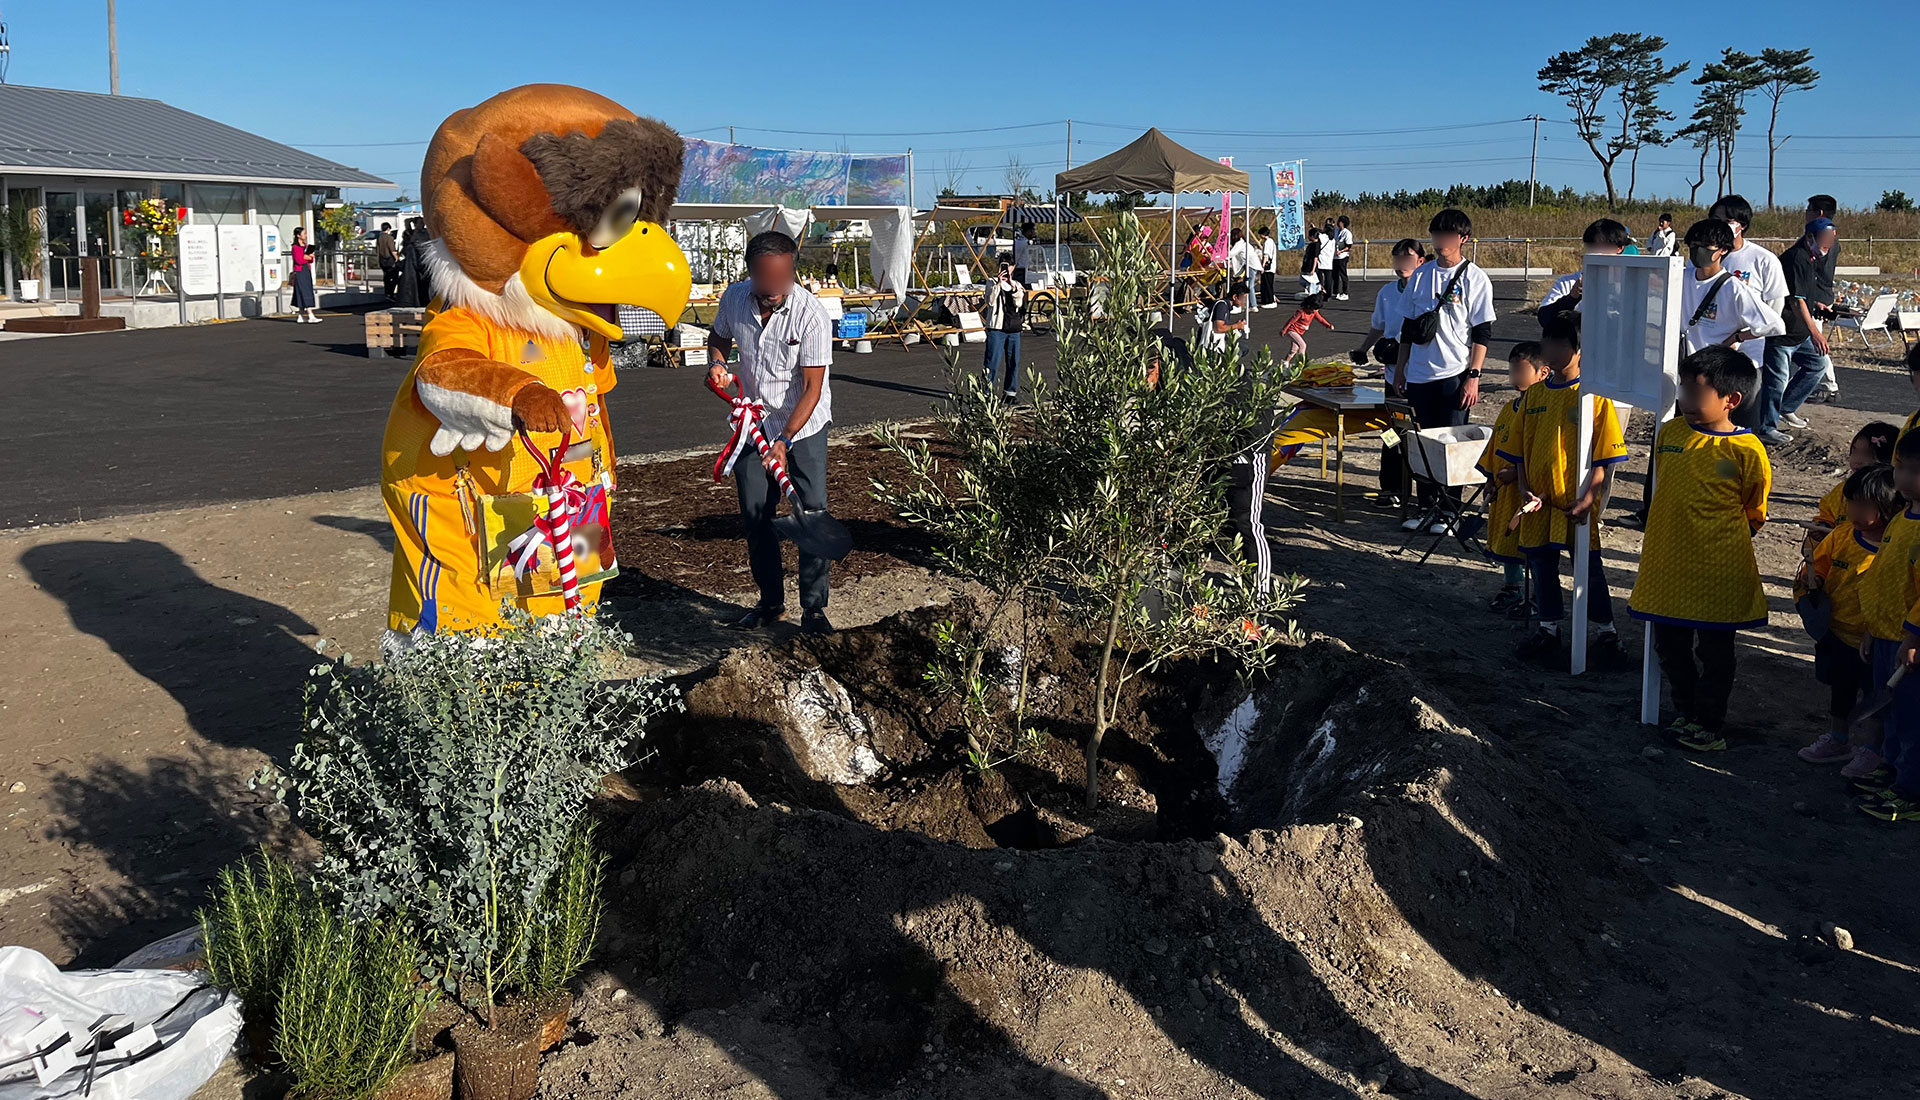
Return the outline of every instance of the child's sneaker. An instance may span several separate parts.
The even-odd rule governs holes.
[[[1886,822],[1920,822],[1920,803],[1890,792],[1878,800],[1866,800],[1855,804],[1863,813]]]
[[[1526,599],[1522,599],[1507,609],[1506,616],[1509,620],[1520,621],[1528,621],[1537,617],[1537,612],[1533,601]]]
[[[1501,588],[1487,603],[1488,610],[1495,612],[1503,612],[1525,601],[1520,587],[1508,585]]]
[[[1841,776],[1850,780],[1861,778],[1884,768],[1885,764],[1884,757],[1876,750],[1869,746],[1854,746],[1851,759],[1840,771]]]
[[[1849,762],[1855,757],[1855,748],[1844,739],[1831,732],[1822,733],[1815,742],[1799,750],[1797,754],[1801,760],[1814,764],[1829,764]]]
[[[1851,792],[1858,795],[1878,796],[1890,790],[1894,777],[1894,771],[1890,766],[1882,766],[1849,781],[1848,787]]]
[[[1723,751],[1728,747],[1722,732],[1708,730],[1694,722],[1688,732],[1677,739],[1676,743],[1680,748],[1694,752],[1712,752]]]

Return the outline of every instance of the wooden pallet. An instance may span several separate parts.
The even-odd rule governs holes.
[[[386,358],[396,353],[410,353],[417,349],[425,318],[423,309],[390,309],[364,314],[366,344],[369,358]]]

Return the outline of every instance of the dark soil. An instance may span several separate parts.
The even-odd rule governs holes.
[[[621,559],[643,564],[651,579],[702,591],[751,587],[733,477],[713,481],[713,456],[637,464],[623,463],[620,469],[618,548]],[[871,497],[871,481],[900,477],[906,467],[871,435],[863,433],[835,441],[828,456],[829,511],[852,533],[854,550],[833,568],[836,583],[885,572],[905,564],[923,564],[929,559],[932,542]],[[639,594],[633,586],[650,584],[649,577],[623,574],[608,586],[609,598]],[[797,568],[797,551],[789,543],[783,550],[789,573]],[[951,457],[944,449],[936,449],[936,456]]]
[[[635,1088],[670,1097],[1343,1096],[1368,1088],[1425,1096],[1708,1096],[1716,1090],[1654,1079],[1610,1051],[1586,982],[1605,965],[1607,908],[1648,885],[1579,814],[1564,787],[1460,722],[1450,703],[1398,667],[1322,639],[1292,653],[1250,694],[1220,668],[1189,665],[1148,680],[1124,709],[1140,716],[1109,735],[1101,811],[1078,811],[1080,748],[1091,681],[1084,651],[1062,638],[1038,650],[1036,718],[1049,740],[1039,757],[982,778],[968,771],[916,678],[930,653],[924,612],[820,642],[736,655],[688,687],[689,713],[658,731],[659,756],[641,775],[656,793],[615,813],[608,830],[616,892],[597,976],[580,1006],[582,1037],[547,1059],[543,1096],[608,1098]],[[1223,793],[1209,748],[1232,713],[1245,733],[1237,775]],[[1008,823],[1030,808],[1034,826]]]

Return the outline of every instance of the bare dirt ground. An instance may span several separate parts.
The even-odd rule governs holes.
[[[392,538],[378,492],[370,488],[5,532],[0,539],[0,712],[0,942],[33,947],[62,962],[103,965],[188,923],[213,872],[253,844],[285,840],[277,811],[246,780],[271,759],[284,759],[298,733],[300,691],[321,638],[359,657],[375,656],[385,618]],[[710,489],[712,457],[704,453],[621,467],[634,492],[622,559],[673,563],[660,577],[629,568],[602,596],[637,636],[635,671],[677,671],[701,666],[741,640],[723,626],[753,603],[731,486]],[[878,522],[865,482],[885,461],[862,432],[833,447],[835,504],[864,544],[839,575],[832,612],[838,624],[854,626],[949,594],[920,567],[925,544],[911,532]]]
[[[701,757],[701,740],[662,729],[662,759],[636,773],[638,801],[618,808],[615,914],[568,1045],[548,1058],[543,1088],[552,1097],[1337,1096],[1363,1091],[1450,1097],[1713,1097],[1910,1096],[1920,1053],[1920,944],[1912,917],[1913,841],[1850,811],[1836,777],[1792,757],[1823,723],[1824,696],[1786,595],[1800,539],[1781,525],[1758,537],[1774,618],[1744,640],[1735,716],[1747,740],[1707,760],[1661,746],[1636,720],[1637,676],[1549,674],[1510,659],[1520,628],[1481,610],[1498,574],[1445,549],[1424,567],[1399,554],[1396,518],[1355,503],[1336,525],[1327,484],[1305,457],[1273,483],[1269,514],[1281,563],[1312,578],[1300,622],[1354,647],[1322,643],[1281,671],[1230,803],[1164,814],[1162,803],[1206,801],[1207,751],[1196,743],[1226,690],[1198,675],[1159,685],[1155,714],[1191,713],[1193,724],[1133,729],[1110,754],[1113,791],[1139,812],[1080,824],[1046,793],[1070,776],[1074,692],[1062,696],[1049,766],[986,797],[923,765],[909,636],[879,631],[812,646],[791,637],[691,678],[698,718],[741,714],[723,687],[813,662],[840,675],[867,719],[890,784],[862,798],[791,778],[778,737]],[[251,844],[286,837],[245,777],[292,744],[298,689],[319,636],[370,654],[384,618],[388,533],[371,489],[6,533],[0,676],[0,941],[35,946],[64,961],[101,964],[185,923],[211,872]],[[651,538],[682,540],[712,566],[672,578],[628,574],[606,597],[639,638],[636,668],[685,672],[709,666],[739,640],[715,625],[749,598],[726,552],[731,495],[697,485],[702,456],[648,472]],[[1846,441],[1867,412],[1813,409],[1814,430],[1775,456],[1775,516],[1796,519],[1837,479]],[[843,628],[946,600],[949,592],[907,539],[835,594]],[[1640,631],[1624,617],[1639,534],[1616,526],[1605,537],[1624,633],[1637,651]],[[1913,399],[1882,364],[1883,416],[1897,419]],[[1365,439],[1350,448],[1350,481],[1369,481],[1376,455]],[[1618,498],[1637,501],[1644,435]],[[1826,921],[1853,933],[1851,952],[1819,939]],[[1070,681],[1071,646],[1053,653],[1055,676]],[[850,474],[875,460],[843,450]]]

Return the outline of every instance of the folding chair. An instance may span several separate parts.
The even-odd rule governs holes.
[[[1485,521],[1478,507],[1486,488],[1486,478],[1475,466],[1493,430],[1488,425],[1466,425],[1421,429],[1407,439],[1404,451],[1408,472],[1415,486],[1433,491],[1434,503],[1420,515],[1418,524],[1407,536],[1395,554],[1403,553],[1435,524],[1444,524],[1445,530],[1433,537],[1417,563],[1424,564],[1448,535],[1452,535],[1466,554],[1484,557],[1484,548],[1478,538]],[[1449,490],[1472,488],[1472,492],[1457,499]]]
[[[1897,295],[1883,294],[1874,298],[1863,315],[1855,316],[1839,316],[1828,324],[1837,337],[1840,331],[1851,330],[1857,333],[1863,346],[1870,349],[1873,345],[1868,334],[1877,332],[1886,337],[1890,347],[1891,337],[1888,331],[1888,323],[1898,303]]]

